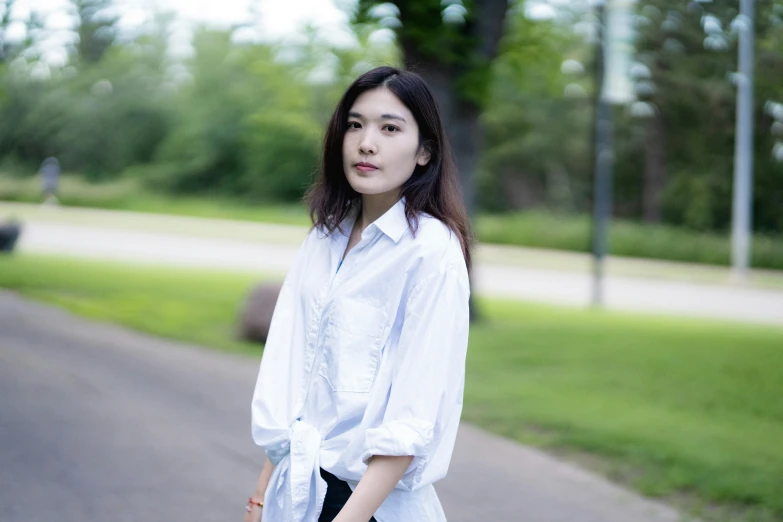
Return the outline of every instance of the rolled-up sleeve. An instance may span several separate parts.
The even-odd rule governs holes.
[[[394,372],[386,410],[381,425],[367,431],[362,459],[366,464],[374,456],[414,456],[413,461],[397,487],[412,491],[445,477],[453,449],[461,413],[469,326],[469,284],[465,265],[448,264],[428,275],[410,292],[398,344],[396,348]]]

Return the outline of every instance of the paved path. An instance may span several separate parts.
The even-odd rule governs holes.
[[[24,300],[11,293],[0,291],[0,521],[9,522],[240,521],[247,496],[259,474],[263,453],[252,443],[249,432],[249,403],[259,360],[233,356],[146,336],[111,325],[90,322],[54,308]],[[668,507],[642,499],[597,477],[546,455],[463,425],[460,432],[449,476],[436,486],[451,522],[676,522],[679,516]]]
[[[204,236],[183,232],[189,218],[163,219],[160,232],[149,228],[155,223],[147,216],[150,226],[142,230],[83,224],[57,224],[49,222],[27,222],[19,246],[20,251],[105,259],[241,270],[285,272],[290,265],[304,233],[301,227],[274,226],[262,229],[263,234],[251,235],[250,224],[240,222],[230,238],[222,239],[216,235],[221,229],[206,227]],[[704,317],[783,325],[783,290],[726,284],[709,284],[704,282],[611,275],[606,278],[605,301],[609,309]],[[503,255],[496,246],[491,254],[482,246],[475,269],[475,289],[482,295],[572,306],[589,306],[592,286],[590,274],[585,270],[565,270],[540,266],[521,266],[517,263],[496,261]],[[525,253],[506,249],[518,258]]]

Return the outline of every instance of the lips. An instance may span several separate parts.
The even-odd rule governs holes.
[[[378,169],[378,167],[370,163],[364,162],[360,162],[355,165],[356,169],[362,172],[370,172],[374,171]]]

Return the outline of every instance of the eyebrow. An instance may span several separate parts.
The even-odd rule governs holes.
[[[407,123],[405,119],[401,116],[393,114],[381,114],[381,119],[387,120],[385,119],[399,120],[403,122]],[[348,113],[348,116],[360,119],[364,119],[364,117],[359,113],[353,111]]]

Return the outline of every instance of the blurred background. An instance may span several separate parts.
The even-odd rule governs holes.
[[[783,176],[783,2],[704,0],[431,0],[386,2],[363,0],[225,0],[214,2],[127,0],[3,0],[0,4],[0,249],[15,255],[0,257],[0,341],[6,372],[28,373],[32,384],[48,377],[15,366],[36,346],[54,350],[51,336],[40,340],[44,314],[19,295],[160,337],[219,349],[256,362],[277,287],[310,223],[301,199],[316,171],[326,122],[345,88],[360,74],[379,65],[409,66],[426,78],[438,98],[459,164],[463,189],[479,244],[474,278],[479,320],[472,330],[464,418],[474,425],[560,457],[703,520],[783,521]],[[1,418],[27,419],[40,403],[15,400],[29,391],[19,381],[7,380]],[[73,520],[113,519],[96,495],[75,496]],[[65,326],[54,336],[75,353],[92,343],[107,344],[106,332],[74,340]],[[6,459],[38,482],[35,464],[18,451]],[[140,456],[164,436],[138,437]],[[237,409],[238,439],[246,443],[244,409]],[[0,520],[30,520],[10,506]],[[141,389],[148,376],[129,381],[127,394]],[[246,404],[247,389],[225,400]],[[499,501],[518,511],[511,493]],[[190,377],[182,376],[182,391],[194,386]],[[27,438],[21,429],[7,447]],[[0,467],[0,478],[21,485]],[[68,480],[95,487],[81,475]],[[66,382],[56,395],[72,396]],[[443,504],[457,506],[459,494]]]
[[[62,169],[61,203],[116,208],[145,205],[145,198],[199,196],[243,206],[297,203],[316,168],[324,125],[342,91],[358,74],[376,65],[412,63],[434,83],[449,124],[465,127],[453,137],[477,216],[504,216],[503,227],[477,220],[479,240],[577,250],[591,248],[584,217],[592,211],[595,63],[598,25],[595,6],[585,1],[512,1],[507,12],[485,14],[487,28],[460,1],[407,4],[360,2],[359,9],[351,2],[228,2],[226,6],[183,2],[17,0],[4,2],[2,23],[2,109],[0,135],[0,196],[4,200],[38,200],[41,191],[35,176],[43,159],[56,156]],[[614,254],[726,264],[729,258],[719,239],[730,229],[734,159],[739,6],[737,2],[626,1],[634,41],[626,67],[632,95],[614,109],[614,215],[620,223],[612,242]],[[753,191],[754,267],[782,268],[780,240],[783,223],[783,101],[780,3],[759,3],[755,37],[756,57],[753,142]],[[523,226],[535,219],[548,224],[546,234]],[[484,49],[479,47],[479,28],[488,32]],[[656,241],[634,240],[652,234]]]

